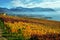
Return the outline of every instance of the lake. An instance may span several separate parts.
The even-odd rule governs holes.
[[[53,11],[55,12],[51,11],[46,12],[48,11],[44,12],[12,12],[8,13],[11,14],[12,16],[12,14],[16,16],[22,16],[34,18],[40,18],[50,20],[60,21],[60,11]]]

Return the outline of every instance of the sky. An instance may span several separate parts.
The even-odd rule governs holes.
[[[49,8],[60,8],[60,0],[0,0],[0,7],[12,8],[15,7],[21,7],[32,8],[36,7]]]

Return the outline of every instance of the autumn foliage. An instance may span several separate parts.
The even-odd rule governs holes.
[[[46,20],[44,21],[44,20],[39,20],[40,19],[18,18],[18,17],[12,17],[12,16],[3,16],[3,17],[0,16],[2,18],[4,19],[4,24],[7,25],[10,29],[12,33],[22,33],[23,36],[24,36],[26,39],[33,40],[33,39],[35,40],[33,37],[37,37],[36,40],[44,40],[44,37],[46,40],[55,40],[53,39],[54,35],[57,35],[57,36],[55,36],[56,40],[58,39],[59,40],[59,38],[58,37],[60,37],[59,35],[60,35],[59,33],[60,33],[60,25],[59,24],[60,24],[60,22],[55,22],[55,21],[48,21],[48,20]],[[49,39],[49,36],[50,36],[50,39]],[[52,36],[53,36],[53,37]],[[32,38],[31,37],[32,37]],[[42,38],[41,38],[42,37]],[[40,38],[40,39],[39,39]]]

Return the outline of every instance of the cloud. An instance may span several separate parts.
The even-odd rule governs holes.
[[[59,7],[60,3],[60,0],[52,0],[54,1],[50,0],[41,0],[43,1],[37,0],[14,0],[12,1],[11,2],[12,6],[15,7],[27,7],[28,8],[37,7],[50,8],[60,8],[60,5]]]
[[[22,0],[15,0],[11,1],[12,6],[15,7],[20,7],[18,6],[25,7],[28,3],[29,5],[30,0],[26,1]]]
[[[42,0],[45,2],[53,2],[60,1],[60,0]]]
[[[41,3],[39,6],[38,4],[39,7],[50,8],[60,8],[60,1],[55,1],[57,2],[47,2]]]

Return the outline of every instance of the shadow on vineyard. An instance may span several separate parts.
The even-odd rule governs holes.
[[[52,34],[40,35],[34,34],[30,36],[32,37],[28,40],[60,40],[60,34]]]

